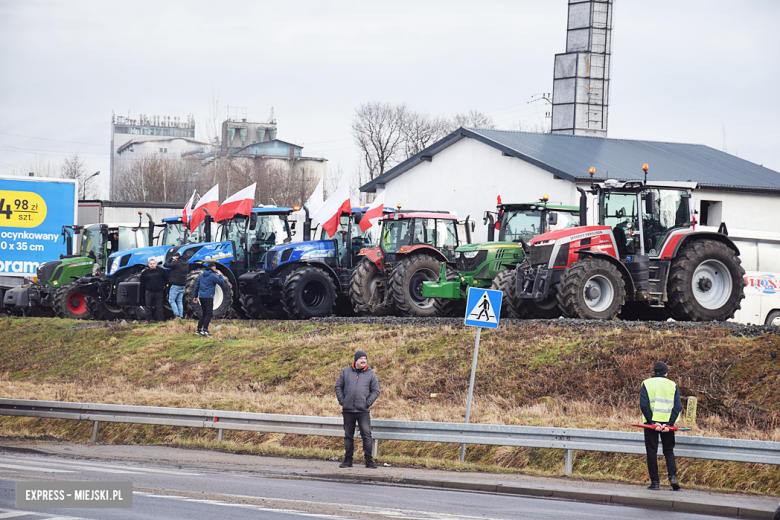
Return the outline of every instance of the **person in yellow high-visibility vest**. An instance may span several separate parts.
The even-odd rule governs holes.
[[[647,489],[656,490],[660,489],[660,481],[658,473],[657,453],[660,436],[667,467],[669,482],[673,490],[680,490],[680,485],[676,477],[676,466],[674,453],[675,439],[674,432],[669,430],[668,426],[673,426],[682,408],[680,394],[677,385],[666,377],[669,370],[668,364],[658,360],[653,366],[654,376],[643,381],[640,392],[640,408],[645,420],[645,424],[656,425],[655,429],[644,429],[644,438],[646,449],[648,470],[651,482]]]

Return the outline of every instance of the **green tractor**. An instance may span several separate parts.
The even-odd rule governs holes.
[[[496,213],[485,211],[484,223],[488,226],[488,242],[469,244],[456,248],[453,267],[443,263],[440,270],[438,281],[423,281],[423,296],[433,298],[439,316],[450,316],[454,301],[458,308],[464,308],[469,287],[494,289],[503,291],[506,298],[512,298],[515,292],[514,269],[525,258],[528,240],[548,231],[579,226],[581,218],[579,206],[552,205],[546,195],[537,203],[498,203]],[[552,318],[560,316],[556,300],[549,302],[535,302],[530,305],[502,305],[502,315],[514,318]],[[495,229],[499,230],[498,241],[495,241]]]
[[[146,229],[128,224],[95,224],[86,226],[63,226],[62,233],[63,239],[67,246],[66,251],[73,251],[73,235],[81,233],[81,243],[77,254],[60,255],[58,260],[47,262],[39,266],[32,284],[7,291],[4,298],[4,305],[13,313],[28,316],[55,316],[63,318],[88,319],[92,318],[92,312],[88,309],[86,295],[79,290],[76,281],[83,276],[104,271],[109,254],[116,251],[147,246],[149,238]]]

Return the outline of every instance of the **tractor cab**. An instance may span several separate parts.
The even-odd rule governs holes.
[[[378,226],[372,226],[365,231],[361,230],[360,225],[363,215],[368,208],[364,206],[360,207],[353,207],[351,215],[341,214],[339,225],[333,236],[329,235],[324,229],[320,228],[320,240],[335,240],[338,253],[337,257],[341,267],[353,267],[357,264],[361,251],[365,248],[371,248],[377,244],[379,237]],[[392,208],[385,207],[383,211],[385,215],[394,213]]]
[[[234,263],[242,264],[241,272],[252,271],[262,268],[266,253],[271,247],[291,242],[292,238],[291,228],[288,222],[288,218],[293,208],[267,207],[253,208],[251,216],[237,215],[224,223],[220,230],[220,240],[231,242],[235,253]]]
[[[422,248],[438,250],[444,261],[451,262],[455,261],[455,249],[463,243],[468,243],[467,238],[459,236],[457,216],[448,212],[399,212],[389,215],[385,215],[382,220],[382,231],[379,246],[384,265],[389,268],[396,262],[396,256],[406,254]]]
[[[110,255],[119,251],[141,247],[147,247],[148,239],[145,229],[129,224],[95,224],[86,227],[82,230],[79,256],[88,257],[96,261],[96,265],[103,266]]]
[[[512,204],[498,204],[500,225],[498,242],[513,242],[526,244],[533,238],[545,232],[576,227],[580,226],[579,207],[573,206],[550,205],[546,194],[538,203]],[[493,242],[492,237],[489,236],[489,241]],[[487,233],[491,234],[490,228]]]
[[[189,237],[189,231],[187,225],[184,224],[181,217],[170,217],[163,219],[163,230],[157,238],[157,242],[161,245],[166,246],[176,246],[186,244]]]

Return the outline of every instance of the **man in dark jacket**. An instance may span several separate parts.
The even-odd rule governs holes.
[[[673,426],[682,408],[679,389],[674,382],[666,378],[669,368],[666,363],[659,361],[654,364],[654,376],[643,381],[640,392],[640,408],[647,425],[656,425],[655,429],[644,429],[644,433],[648,470],[651,482],[647,489],[657,490],[661,488],[658,472],[657,453],[660,435],[667,467],[669,483],[674,491],[680,490],[680,485],[676,478],[676,465],[674,453],[675,439],[674,432],[669,430],[668,426]]]
[[[176,251],[172,256],[171,261],[164,264],[164,267],[170,269],[169,276],[169,303],[177,320],[183,318],[183,294],[187,276],[189,269],[189,262]]]
[[[213,303],[216,284],[223,287],[224,279],[219,273],[215,262],[209,262],[198,279],[194,291],[195,296],[193,300],[195,304],[200,304],[202,311],[195,334],[197,334],[209,337],[208,327],[213,314]]]
[[[157,263],[155,259],[150,259],[148,263],[148,269],[142,271],[140,279],[141,285],[145,290],[146,321],[152,321],[153,309],[156,309],[156,313],[157,321],[164,321],[163,296],[165,287],[167,283],[167,271],[157,267]]]
[[[342,408],[345,436],[345,455],[344,462],[340,464],[341,468],[352,467],[353,463],[355,425],[357,421],[362,439],[366,468],[378,468],[372,457],[373,444],[371,435],[370,414],[370,408],[380,394],[380,389],[377,376],[367,363],[367,354],[363,351],[357,351],[354,356],[354,362],[342,370],[335,386],[335,390],[338,401]]]

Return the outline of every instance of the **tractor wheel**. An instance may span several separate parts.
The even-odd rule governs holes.
[[[63,285],[56,290],[54,294],[54,311],[59,318],[82,319],[87,320],[93,318],[87,306],[87,295],[82,292],[77,282],[70,282]]]
[[[433,298],[433,304],[436,310],[436,315],[442,317],[456,317],[465,315],[466,304],[466,300],[460,299],[456,300],[445,298]],[[449,282],[455,282],[459,281],[459,272],[449,265],[446,265],[446,280]]]
[[[373,262],[367,259],[363,259],[351,272],[349,282],[349,294],[353,310],[359,315],[380,316],[387,316],[392,314],[393,310],[392,305],[385,305],[385,295],[381,285],[384,275]]]
[[[123,319],[126,316],[121,307],[113,305],[107,302],[98,302],[94,297],[88,297],[86,302],[89,310],[95,320],[108,321],[115,321]]]
[[[336,288],[332,279],[324,270],[308,266],[299,268],[291,272],[285,280],[283,292],[283,306],[288,315],[294,319],[309,319],[313,317],[325,317],[331,313],[336,299]]]
[[[526,319],[554,319],[559,317],[563,314],[561,310],[557,296],[554,295],[540,301],[535,301],[531,299],[524,300],[525,306],[524,310]]]
[[[223,275],[224,283],[222,286],[216,284],[213,300],[213,319],[222,319],[230,317],[232,312],[233,292],[233,287],[229,278]],[[195,296],[195,286],[204,269],[197,269],[189,272],[187,277],[185,286],[183,300],[185,315],[195,318],[200,318],[202,315],[202,309],[200,305],[193,302]]]
[[[122,311],[126,319],[132,321],[142,321],[146,319],[146,311],[145,302],[143,299],[138,305],[128,306],[121,306]],[[135,272],[123,280],[125,282],[140,282],[141,272]]]
[[[625,282],[621,274],[615,266],[607,260],[599,258],[586,258],[573,264],[565,270],[559,285],[558,300],[563,311],[572,318],[589,319],[612,319],[619,313],[625,302]]]
[[[287,314],[284,310],[281,300],[273,298],[269,296],[251,295],[242,295],[241,299],[243,311],[247,315],[249,319],[265,319],[278,320],[287,318]]]
[[[423,281],[435,281],[439,279],[440,261],[423,253],[401,260],[395,267],[389,281],[389,288],[396,308],[401,316],[432,317],[437,316],[437,311],[434,305],[435,298],[425,298],[422,294]]]
[[[526,318],[524,310],[524,301],[517,298],[516,293],[516,269],[506,269],[498,272],[492,283],[491,290],[497,290],[503,293],[501,309],[501,317],[518,319],[521,318]]]
[[[26,317],[33,317],[44,318],[55,317],[56,315],[53,308],[49,307],[35,306],[29,308],[24,315]]]
[[[673,316],[685,321],[724,321],[733,317],[736,310],[740,308],[740,301],[744,298],[745,272],[736,253],[725,244],[709,240],[698,240],[685,245],[672,262],[668,282],[668,305]]]

